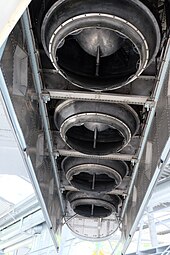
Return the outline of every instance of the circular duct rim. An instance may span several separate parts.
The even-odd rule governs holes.
[[[130,106],[126,105],[105,103],[91,102],[84,102],[71,100],[67,100],[56,106],[54,116],[54,122],[56,126],[59,130],[61,136],[63,140],[69,147],[73,149],[87,154],[91,153],[95,155],[101,154],[106,155],[113,152],[117,152],[123,149],[130,141],[133,135],[135,135],[139,127],[139,119],[137,113]],[[88,124],[96,126],[93,130],[89,130],[86,124]],[[75,128],[81,132],[76,134],[76,140],[71,137],[74,136]],[[103,126],[107,129],[103,131],[98,130],[98,125],[103,127]],[[83,109],[85,103],[87,107],[86,108],[87,112],[85,114]],[[108,129],[111,133],[111,137],[107,138]],[[84,140],[84,148],[81,147],[80,142],[83,142]],[[82,136],[81,134],[83,128],[86,133]],[[101,134],[104,134],[104,138],[102,138]],[[120,114],[116,113],[118,109]],[[105,109],[101,109],[102,105]],[[69,111],[73,111],[70,115]],[[96,111],[99,109],[100,113]],[[123,116],[118,116],[121,114]],[[103,132],[107,131],[105,134]],[[104,145],[106,147],[103,149]]]
[[[100,123],[101,123],[119,130],[120,134],[122,135],[124,139],[123,143],[117,151],[118,152],[124,148],[130,141],[132,136],[131,137],[131,132],[127,125],[126,126],[123,122],[116,118],[110,116],[106,114],[94,113],[85,113],[81,114],[77,114],[75,118],[75,116],[73,116],[64,121],[62,125],[61,124],[60,133],[62,138],[73,150],[74,148],[67,142],[68,140],[66,134],[68,130],[79,123],[83,123],[83,118],[84,120],[86,119],[88,124],[88,122],[91,122],[87,120],[94,118],[92,117],[96,117],[96,121],[99,118],[100,118]],[[98,123],[99,122],[95,121],[96,122]],[[86,123],[85,121],[84,123]]]
[[[81,215],[87,217],[107,217],[111,215],[112,213],[116,211],[116,210],[115,206],[110,203],[106,201],[97,199],[90,198],[84,199],[78,199],[74,201],[71,202],[71,206],[74,211],[79,215]],[[97,209],[100,209],[101,213],[99,214],[98,215],[95,211],[94,213],[95,207],[97,211]],[[91,207],[91,211],[90,213],[88,212],[89,208],[90,207]]]
[[[96,159],[76,158],[70,157],[66,157],[62,162],[62,170],[65,172],[66,178],[71,185],[77,189],[81,191],[90,192],[99,192],[97,193],[109,192],[118,187],[121,183],[123,179],[127,174],[129,169],[127,165],[124,161],[115,161],[117,160],[112,161]],[[83,178],[82,176],[83,173]]]
[[[77,175],[81,173],[81,172],[88,173],[87,168],[91,169],[95,168],[99,168],[99,171],[102,171],[112,179],[114,179],[114,180],[112,184],[113,189],[119,186],[122,181],[122,177],[121,176],[118,172],[111,168],[106,166],[94,164],[81,164],[83,165],[76,166],[72,168],[66,173],[66,177],[70,184],[72,184],[74,187],[72,180],[73,179],[73,175]],[[98,172],[94,174],[96,175],[100,175],[100,173]],[[91,191],[95,191],[94,190],[93,186]],[[103,190],[99,190],[100,194],[102,191]],[[115,180],[115,184],[114,182]],[[105,192],[104,190],[103,192]]]
[[[97,218],[104,218],[109,216],[113,213],[117,213],[118,212],[118,208],[121,202],[121,200],[119,196],[115,195],[107,195],[102,194],[102,196],[98,194],[99,195],[90,195],[85,193],[79,192],[68,192],[67,195],[67,200],[68,200],[73,211],[77,214],[84,217]]]
[[[154,28],[153,36],[156,42],[154,42],[152,46],[154,47],[152,50],[153,52],[149,54],[149,47],[147,40],[143,34],[145,34],[145,29],[141,32],[139,28],[138,29],[139,23],[136,28],[127,17],[128,20],[124,19],[120,13],[120,16],[109,14],[101,11],[97,12],[84,13],[80,12],[82,14],[69,17],[60,24],[51,31],[48,39],[46,42],[46,36],[47,25],[50,19],[55,13],[56,9],[60,8],[67,1],[63,0],[55,3],[49,10],[45,16],[42,26],[41,35],[44,48],[47,54],[50,58],[54,66],[59,72],[63,77],[72,82],[74,85],[85,88],[86,86],[76,82],[72,79],[69,78],[66,72],[61,70],[57,63],[56,56],[57,47],[59,46],[62,47],[62,43],[64,38],[70,34],[83,29],[91,27],[96,27],[96,25],[93,26],[89,24],[85,26],[80,27],[80,23],[84,24],[84,20],[86,21],[98,18],[100,19],[98,23],[101,21],[102,24],[99,25],[99,28],[103,28],[115,31],[116,33],[125,35],[136,47],[140,53],[140,62],[138,67],[138,71],[128,77],[126,81],[112,85],[112,84],[105,88],[100,88],[88,87],[89,90],[96,90],[100,91],[105,90],[116,89],[129,83],[136,79],[152,61],[155,57],[158,51],[160,43],[160,29],[156,18],[150,9],[144,4],[140,1],[136,0],[131,0],[132,9],[137,8],[147,15],[147,19],[151,22],[148,24]],[[116,29],[113,25],[110,27],[106,26],[102,23],[102,19],[106,22],[107,20],[112,23],[111,21],[119,22],[121,29]],[[131,37],[127,35],[127,31],[131,31]],[[57,38],[61,36],[62,32],[63,32],[62,38]],[[135,44],[135,38],[138,38],[138,42],[137,40]],[[73,23],[75,23],[75,29],[71,28],[74,27]],[[66,31],[68,26],[70,28]],[[95,9],[94,5],[92,10]],[[152,44],[151,42],[148,43]]]
[[[68,20],[55,30],[50,40],[49,45],[48,52],[51,61],[53,65],[58,72],[59,74],[72,83],[72,84],[81,88],[85,88],[82,85],[76,82],[72,79],[68,78],[68,76],[65,71],[62,70],[59,66],[57,62],[56,53],[57,53],[57,49],[61,47],[62,43],[64,43],[65,38],[69,36],[71,34],[69,33],[63,38],[59,41],[57,43],[56,35],[61,33],[63,27],[75,21],[80,20],[83,18],[88,20],[89,16],[91,18],[100,17],[118,20],[125,26],[129,26],[129,27],[134,29],[134,30],[143,42],[143,47],[141,48],[144,48],[142,54],[139,50],[139,47],[128,37],[125,34],[121,34],[127,39],[132,42],[135,46],[140,56],[140,61],[138,64],[138,68],[135,74],[130,76],[126,81],[120,84],[113,86],[109,86],[109,88],[102,89],[94,88],[87,88],[90,90],[100,91],[105,90],[117,89],[121,87],[130,83],[139,77],[140,75],[145,69],[148,63],[149,57],[149,48],[145,38],[143,36],[141,32],[134,27],[131,23],[116,16],[100,13],[95,13],[91,14],[86,14],[77,16]],[[89,27],[84,27],[82,30],[89,28],[93,28],[93,26],[91,27],[87,26]],[[109,30],[116,32],[120,34],[118,31],[106,28]],[[75,30],[70,33],[74,33],[79,30]],[[101,27],[99,28],[106,29],[105,27]],[[142,60],[143,57],[143,62]]]

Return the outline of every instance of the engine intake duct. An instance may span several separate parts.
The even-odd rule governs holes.
[[[107,217],[114,213],[118,212],[118,208],[121,202],[121,200],[119,196],[115,195],[103,195],[97,194],[95,195],[78,192],[68,192],[67,194],[67,198],[69,202],[71,207],[76,214],[86,217],[98,218],[102,218]]]
[[[65,172],[66,178],[70,184],[79,190],[83,191],[94,192],[107,192],[111,191],[120,185],[125,175],[126,175],[128,171],[128,167],[126,163],[122,161],[113,161],[96,159],[76,158],[70,157],[68,157],[63,160],[62,164],[62,168]]]
[[[70,147],[76,150],[85,154],[100,155],[106,155],[110,153],[118,152],[129,143],[133,135],[137,132],[139,125],[139,121],[137,113],[128,105],[115,104],[96,102],[85,102],[79,101],[67,100],[58,105],[55,110],[54,119],[55,124],[59,131],[62,138],[68,145]]]
[[[99,0],[62,0],[55,3],[50,9],[45,16],[42,24],[41,35],[42,42],[47,55],[49,56],[54,66],[59,72],[63,76],[73,84],[91,90],[102,90],[115,89],[125,85],[136,79],[153,60],[158,52],[160,41],[160,29],[157,21],[151,9],[141,1],[137,0],[105,0],[107,1]]]

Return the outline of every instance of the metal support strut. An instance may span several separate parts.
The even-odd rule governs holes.
[[[23,14],[22,19],[24,25],[26,37],[26,40],[29,53],[32,71],[33,71],[34,81],[35,88],[38,96],[39,105],[40,109],[40,113],[42,117],[43,124],[48,147],[50,157],[54,174],[59,200],[61,211],[64,216],[65,209],[64,211],[64,205],[62,195],[60,191],[60,182],[56,162],[53,151],[53,146],[52,137],[49,126],[49,121],[48,117],[46,104],[44,102],[41,96],[42,92],[43,85],[42,82],[40,75],[39,67],[38,62],[39,64],[38,58],[35,52],[35,43],[31,27],[31,23],[29,15],[29,11],[28,10]]]

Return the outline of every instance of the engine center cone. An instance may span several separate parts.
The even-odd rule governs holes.
[[[123,41],[120,36],[111,30],[106,29],[94,28],[89,28],[83,30],[75,36],[75,38],[83,49],[89,54],[96,57],[98,53],[98,49],[99,51],[100,57],[105,57],[111,55],[117,51],[121,46],[121,44]]]

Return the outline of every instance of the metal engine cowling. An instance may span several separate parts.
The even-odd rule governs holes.
[[[154,59],[158,51],[160,43],[160,29],[156,18],[149,4],[138,0],[118,0],[114,1],[110,0],[102,1],[104,0],[60,0],[53,4],[45,16],[42,24],[41,35],[43,45],[47,55],[49,56],[53,65],[59,72],[63,76],[73,84],[91,90],[102,90],[115,89],[125,85],[136,79]]]
[[[62,168],[65,172],[66,178],[70,184],[76,188],[81,191],[96,192],[107,192],[111,191],[120,185],[123,179],[127,173],[128,171],[128,167],[126,163],[122,161],[118,161],[114,160],[115,161],[108,160],[94,159],[78,158],[68,157],[63,160],[62,164]]]
[[[118,209],[121,203],[121,200],[119,196],[115,195],[108,195],[95,194],[95,195],[78,192],[68,192],[67,194],[67,198],[69,202],[71,207],[76,214],[86,217],[98,218],[102,218],[107,217],[114,213],[118,212]]]
[[[105,103],[93,102],[85,102],[68,100],[63,102],[56,107],[54,117],[54,121],[56,126],[59,130],[62,138],[70,147],[78,151],[86,154],[101,155],[105,155],[111,153],[120,151],[124,147],[129,143],[133,135],[137,132],[139,125],[139,121],[137,113],[130,106],[126,105]]]

